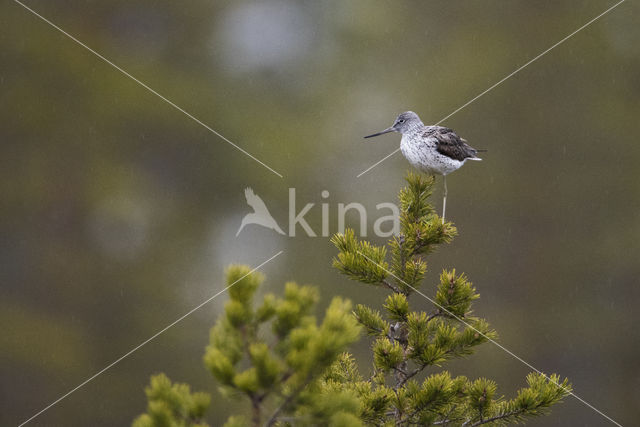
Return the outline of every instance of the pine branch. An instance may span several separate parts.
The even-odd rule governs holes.
[[[469,420],[461,425],[463,426],[471,425],[469,426],[474,427],[485,424],[495,421],[511,417],[516,417],[521,414],[527,411],[524,409],[520,409],[512,412],[499,415],[484,419],[476,422],[472,424],[469,424]]]
[[[254,426],[260,426],[261,420],[261,410],[260,401],[257,397],[253,396],[252,396],[251,400],[252,406],[252,421]]]
[[[332,240],[340,251],[333,264],[352,279],[388,288],[394,292],[385,300],[386,320],[378,312],[359,305],[358,320],[368,328],[370,334],[378,337],[373,344],[375,375],[369,380],[369,384],[380,384],[379,372],[392,372],[391,389],[395,393],[394,410],[384,413],[398,425],[433,423],[440,425],[478,422],[478,415],[483,423],[516,418],[524,414],[537,415],[540,410],[520,411],[519,404],[533,409],[532,402],[542,398],[542,409],[556,402],[555,395],[536,378],[528,378],[531,387],[520,392],[517,399],[507,402],[493,402],[492,398],[496,383],[483,379],[468,383],[464,377],[445,381],[441,384],[456,388],[458,394],[438,394],[438,389],[431,387],[419,392],[413,379],[429,366],[437,365],[455,357],[462,357],[472,354],[474,347],[491,339],[497,339],[497,334],[486,321],[471,316],[473,302],[480,296],[464,274],[456,274],[455,270],[442,272],[434,299],[436,307],[431,313],[409,311],[407,299],[422,282],[426,269],[423,257],[442,243],[449,243],[458,232],[451,222],[442,222],[427,201],[434,183],[432,178],[426,179],[419,175],[409,174],[406,187],[400,191],[400,233],[389,240],[391,256],[390,272],[384,259],[385,248],[374,246],[358,240],[352,230],[347,230],[344,235],[336,235]],[[434,403],[436,407],[451,405],[438,422],[429,411]],[[411,389],[417,399],[425,399],[420,403],[407,401]],[[414,361],[417,367],[409,369],[408,360]],[[495,413],[500,408],[506,410],[504,414]],[[427,389],[434,400],[428,399]],[[386,275],[394,276],[393,283]],[[468,400],[470,404],[464,404],[461,400]]]
[[[312,313],[319,296],[315,288],[287,282],[282,299],[270,294],[255,308],[253,300],[263,276],[251,273],[249,267],[233,266],[227,272],[227,283],[236,283],[230,290],[224,313],[212,329],[204,360],[206,366],[222,386],[223,393],[246,396],[251,407],[246,416],[231,416],[225,425],[231,427],[290,424],[361,426],[366,425],[395,425],[399,427],[418,425],[457,425],[469,427],[492,423],[516,423],[544,413],[572,391],[567,379],[560,382],[559,376],[534,373],[527,375],[528,387],[520,389],[514,399],[495,398],[497,387],[494,381],[482,378],[471,381],[462,376],[452,378],[447,371],[431,374],[419,384],[415,379],[430,366],[439,366],[451,359],[471,355],[476,346],[498,337],[486,321],[472,316],[472,304],[480,296],[466,275],[444,270],[432,292],[435,307],[430,312],[410,310],[409,296],[422,284],[427,266],[423,258],[440,244],[450,242],[457,232],[452,223],[442,222],[428,202],[434,180],[410,173],[400,195],[400,233],[389,241],[388,246],[378,246],[357,238],[351,228],[331,239],[339,251],[333,261],[334,267],[351,279],[365,284],[390,289],[380,311],[360,304],[353,309],[350,302],[335,296],[325,313],[324,319],[319,325]],[[210,398],[205,393],[191,393],[186,384],[172,384],[165,376],[156,376],[147,390],[148,411],[135,420],[134,427],[156,427],[170,425],[205,427],[203,415]],[[372,336],[373,374],[368,380],[363,379],[352,356],[345,352],[347,346],[356,341],[363,328]],[[267,400],[274,402],[275,409],[264,405]],[[386,261],[387,247],[391,256],[390,265]],[[273,333],[271,339],[262,336],[269,330]]]
[[[419,367],[414,369],[414,370],[407,374],[403,380],[399,385],[399,387],[402,387],[406,382],[425,369],[427,365],[423,365]]]
[[[312,376],[308,375],[304,382],[286,397],[284,401],[276,408],[270,417],[265,424],[266,427],[270,427],[274,425],[278,420],[279,415],[284,411],[294,398],[296,398],[312,380]]]
[[[396,286],[386,280],[382,280],[381,283],[384,286],[390,289],[395,293],[402,293],[402,291]]]

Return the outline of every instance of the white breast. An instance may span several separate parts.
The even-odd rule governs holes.
[[[464,161],[459,161],[440,154],[436,149],[436,141],[432,138],[424,138],[419,135],[414,135],[406,134],[402,136],[400,150],[412,166],[429,175],[446,175],[460,168],[464,163]]]

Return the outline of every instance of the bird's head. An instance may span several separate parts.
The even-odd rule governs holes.
[[[417,114],[411,111],[407,111],[402,113],[397,117],[392,126],[380,132],[370,135],[363,137],[365,138],[369,138],[392,132],[406,133],[419,126],[422,126],[423,124]]]

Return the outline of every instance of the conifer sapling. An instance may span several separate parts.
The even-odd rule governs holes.
[[[547,413],[549,408],[571,392],[568,380],[533,372],[526,377],[527,386],[518,391],[516,397],[509,399],[499,396],[495,382],[484,378],[471,380],[463,376],[454,377],[440,366],[450,360],[471,355],[476,346],[498,337],[487,321],[472,315],[472,304],[480,296],[465,274],[443,270],[435,289],[420,291],[427,267],[424,257],[441,244],[451,242],[457,232],[452,223],[442,221],[427,202],[435,180],[409,173],[407,186],[400,191],[400,233],[391,238],[387,246],[378,246],[357,238],[350,228],[331,239],[339,251],[334,261],[334,267],[351,279],[369,286],[381,287],[391,292],[381,304],[382,311],[360,304],[353,308],[350,302],[339,297],[333,298],[320,322],[311,314],[319,295],[315,287],[286,283],[282,298],[268,293],[258,304],[253,300],[264,277],[245,266],[233,266],[226,272],[230,298],[222,315],[212,329],[204,358],[205,366],[219,383],[222,395],[228,397],[245,396],[248,409],[246,413],[228,418],[225,427],[295,425],[331,426],[394,425],[476,426],[485,424],[504,425]],[[186,384],[173,384],[164,374],[153,376],[147,390],[148,410],[134,421],[134,427],[205,427],[204,414],[211,398],[205,393],[192,393]],[[363,377],[352,355],[346,352],[348,346],[358,339],[362,331],[372,337],[371,347],[373,366],[370,375]],[[430,312],[412,310],[408,299],[416,293],[431,301],[433,306]]]

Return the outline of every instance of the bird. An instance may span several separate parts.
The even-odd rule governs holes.
[[[398,115],[392,126],[384,130],[364,137],[370,138],[392,132],[398,132],[402,134],[400,149],[403,155],[413,167],[429,175],[442,175],[444,184],[442,221],[444,225],[446,207],[447,191],[446,176],[460,168],[468,160],[479,161],[483,160],[477,157],[477,153],[485,150],[478,150],[468,145],[466,140],[460,137],[450,128],[435,125],[431,126],[424,125],[419,116],[410,110]]]
[[[248,214],[243,217],[241,224],[236,234],[236,238],[247,224],[255,224],[272,229],[283,235],[286,233],[282,230],[271,215],[264,202],[251,188],[247,187],[244,191],[245,197],[248,205],[255,211]]]

